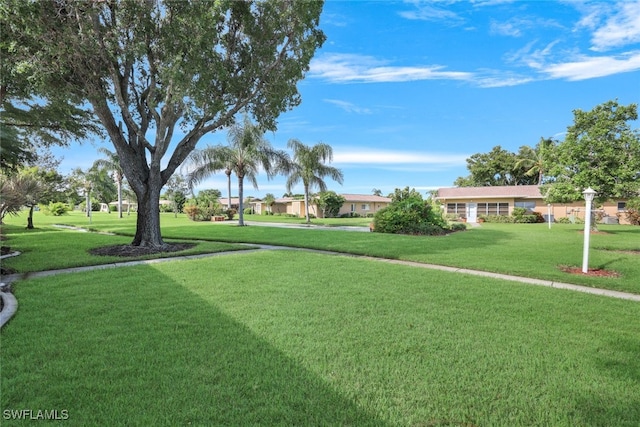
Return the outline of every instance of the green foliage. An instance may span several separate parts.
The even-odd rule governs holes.
[[[62,216],[68,214],[70,209],[68,205],[64,203],[60,202],[52,202],[47,205],[40,205],[40,208],[45,215]]]
[[[396,188],[393,193],[389,195],[393,202],[398,202],[409,199],[418,199],[422,200],[422,196],[421,193],[412,188],[411,190],[408,186],[402,189]]]
[[[190,220],[195,221],[199,219],[200,215],[200,210],[198,206],[194,204],[188,204],[184,206],[183,210],[184,212]]]
[[[626,203],[626,211],[624,214],[631,225],[640,225],[640,197],[630,198]]]
[[[216,193],[204,193],[203,196],[195,199],[189,199],[183,207],[183,211],[191,220],[198,221],[210,221],[211,217],[221,215],[223,214],[223,209],[218,199],[214,197]]]
[[[638,130],[630,127],[629,122],[638,119],[636,103],[627,106],[619,105],[617,100],[606,102],[597,106],[591,111],[574,110],[574,124],[568,127],[565,140],[557,145],[554,152],[554,161],[551,165],[548,175],[548,184],[542,188],[542,195],[551,189],[547,201],[551,203],[577,201],[583,198],[582,191],[589,186],[597,191],[595,201],[602,202],[611,198],[626,198],[635,196],[640,189],[640,135]]]
[[[467,225],[464,223],[456,222],[458,223],[454,223],[450,224],[450,230],[454,232],[460,231],[464,231],[467,229]]]
[[[527,210],[526,208],[520,207],[514,207],[512,211],[512,215],[515,217],[520,217],[526,214]]]
[[[439,210],[435,210],[432,205],[428,201],[424,201],[419,193],[413,189],[406,187],[402,190],[396,189],[392,197],[392,202],[386,207],[378,211],[374,217],[374,231],[382,233],[407,234],[432,235],[444,234],[447,227],[446,221]]]
[[[325,191],[319,193],[318,198],[318,206],[322,209],[323,213],[323,217],[328,218],[337,216],[346,199],[342,196],[333,191]]]
[[[540,144],[535,148],[522,145],[518,153],[513,153],[497,145],[488,153],[477,153],[467,159],[467,168],[470,172],[470,176],[457,178],[453,185],[460,187],[479,186],[530,185],[539,183],[542,159]]]
[[[237,214],[237,210],[232,208],[224,211],[222,212],[227,216],[228,220],[233,220],[234,216]]]

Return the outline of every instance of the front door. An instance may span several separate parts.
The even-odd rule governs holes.
[[[473,223],[477,222],[477,203],[468,203],[467,206],[467,222],[469,222]]]

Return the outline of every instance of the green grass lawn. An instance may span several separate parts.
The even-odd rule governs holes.
[[[62,275],[17,283],[15,292],[20,304],[18,314],[1,330],[2,358],[1,409],[68,410],[67,425],[200,425],[507,426],[637,426],[640,415],[640,304],[630,301],[346,257],[295,251],[265,251],[257,253],[236,253],[221,257]],[[24,425],[4,419],[2,425]]]
[[[360,233],[336,230],[294,229],[255,226],[237,227],[228,223],[192,222],[182,215],[162,214],[162,234],[165,238],[209,240],[213,242],[270,244],[318,249],[482,270],[629,292],[640,294],[640,227],[601,224],[600,228],[604,233],[591,235],[590,267],[617,271],[621,276],[614,278],[590,277],[562,272],[560,266],[582,266],[583,231],[580,225],[556,224],[549,230],[546,224],[484,224],[480,227],[446,236],[433,237],[392,235],[377,233]],[[37,227],[47,228],[54,223],[63,223],[129,235],[135,233],[135,215],[120,219],[114,214],[94,214],[91,223],[79,212],[63,217],[48,217],[38,213],[35,222]],[[28,257],[6,260],[6,265],[22,269],[31,262]],[[10,217],[7,222],[13,226],[26,223],[24,217]],[[341,219],[340,225],[356,224],[355,219]],[[20,237],[16,234],[15,241],[18,247]],[[34,253],[39,263],[42,257]],[[278,218],[266,215],[262,218]]]
[[[3,260],[3,266],[11,268],[20,273],[85,266],[105,264],[126,260],[153,259],[163,257],[170,257],[250,249],[251,246],[207,241],[198,241],[193,248],[177,252],[167,252],[144,256],[123,258],[115,256],[101,256],[89,254],[90,250],[106,246],[130,244],[132,238],[123,236],[112,236],[96,233],[91,233],[54,227],[50,225],[42,226],[34,230],[27,230],[16,225],[3,225],[3,232],[9,237],[2,243],[21,252],[20,256]],[[177,240],[168,240],[169,244]]]
[[[312,225],[329,226],[327,227],[338,226],[355,226],[368,227],[374,218],[358,217],[356,218],[312,218],[310,222]],[[245,214],[243,219],[247,222],[270,222],[294,224],[306,224],[306,219],[297,217],[289,217],[281,215],[267,215]],[[237,216],[233,219],[237,220]]]

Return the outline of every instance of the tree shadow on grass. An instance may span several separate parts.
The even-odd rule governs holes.
[[[304,368],[246,327],[167,276],[150,266],[138,266],[116,274],[108,271],[93,272],[89,284],[83,274],[66,275],[20,283],[16,292],[21,304],[19,314],[2,330],[3,360],[1,409],[67,410],[72,425],[333,425],[383,426],[387,424],[374,414],[367,412],[326,384],[320,377]],[[135,278],[144,276],[144,284]]]
[[[577,406],[586,425],[602,426],[606,425],[627,426],[637,426],[640,419],[640,396],[632,391],[638,389],[634,386],[640,383],[640,340],[632,337],[609,342],[611,350],[595,355],[595,362],[599,371],[605,372],[622,381],[628,383],[630,387],[623,387],[617,394],[594,391],[590,395],[579,398]]]

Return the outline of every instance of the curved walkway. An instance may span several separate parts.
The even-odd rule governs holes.
[[[26,273],[7,275],[3,277],[3,288],[18,280],[45,277],[59,274],[84,272],[88,271],[167,262],[181,260],[197,259],[235,254],[245,254],[265,250],[295,250],[306,251],[331,255],[352,257],[413,267],[444,271],[518,282],[526,284],[550,287],[640,302],[640,295],[623,292],[552,281],[475,270],[422,263],[365,256],[328,251],[281,246],[250,244],[246,245],[258,248],[239,251],[231,251],[215,253],[163,258],[148,260],[122,262],[99,265]],[[15,312],[17,305],[14,296],[7,292],[1,292],[5,306],[0,315],[0,327],[5,324]]]

